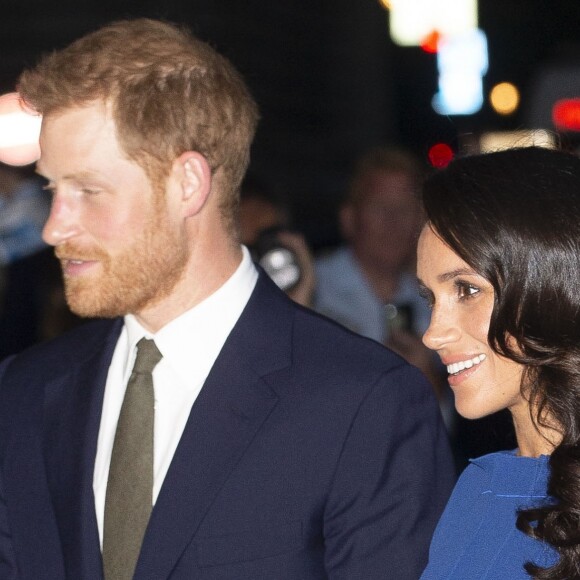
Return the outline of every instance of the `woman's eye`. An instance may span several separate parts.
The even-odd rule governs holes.
[[[480,292],[479,288],[471,284],[459,281],[456,284],[457,292],[460,299],[463,300],[468,299]]]

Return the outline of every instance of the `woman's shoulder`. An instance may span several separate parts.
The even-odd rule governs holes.
[[[459,483],[472,485],[477,481],[489,487],[489,491],[501,494],[545,495],[549,469],[549,457],[545,455],[534,457],[519,456],[515,450],[491,453],[472,460],[459,479]]]
[[[522,565],[529,560],[540,562],[546,561],[546,549],[544,545],[524,535],[516,527],[517,509],[546,500],[548,457],[531,458],[518,456],[516,451],[502,451],[472,459],[461,475],[437,527],[431,544],[429,565],[422,578],[519,578],[528,577]]]
[[[495,494],[506,495],[511,494],[524,495],[545,495],[549,469],[547,455],[536,458],[518,456],[515,450],[491,453],[471,460],[458,479],[451,498],[448,507],[456,505],[459,510],[464,502],[468,502],[482,494]]]
[[[496,472],[509,468],[509,464],[511,460],[515,455],[513,451],[501,451],[488,454],[475,458],[470,459],[468,465],[460,475],[456,487],[464,486],[468,483],[471,485],[478,482],[485,483],[490,481]]]

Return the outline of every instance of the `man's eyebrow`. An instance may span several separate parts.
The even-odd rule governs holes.
[[[473,276],[479,275],[473,269],[467,268],[461,268],[440,274],[436,277],[439,282],[446,282],[460,276],[466,276],[464,275]]]
[[[62,176],[62,181],[67,181],[87,179],[94,179],[96,174],[89,170],[84,170],[74,174],[69,174]],[[44,172],[42,166],[37,162],[35,169],[35,173],[48,180],[50,179]]]

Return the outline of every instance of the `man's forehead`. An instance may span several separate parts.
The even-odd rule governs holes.
[[[44,118],[40,138],[41,155],[37,165],[38,173],[54,180],[89,172],[105,175],[122,166],[126,169],[135,163],[128,158],[117,138],[116,124],[103,103],[96,103],[89,106],[77,107],[64,110],[59,113],[51,114]]]
[[[83,106],[77,106],[64,109],[48,114],[43,117],[40,135],[41,146],[48,143],[52,144],[52,140],[60,141],[60,147],[65,146],[68,141],[74,140],[77,147],[84,145],[89,146],[99,138],[116,138],[116,125],[107,108],[99,102]]]
[[[416,179],[408,173],[403,171],[394,171],[376,170],[369,173],[361,179],[358,185],[358,197],[361,202],[378,201],[407,202],[414,205],[417,201],[417,191],[418,185]]]

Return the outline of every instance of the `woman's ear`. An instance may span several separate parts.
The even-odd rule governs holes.
[[[197,214],[202,208],[207,201],[211,188],[212,177],[209,165],[205,157],[201,153],[190,151],[182,154],[174,161],[174,169],[175,170],[182,202],[186,212],[186,217]]]

